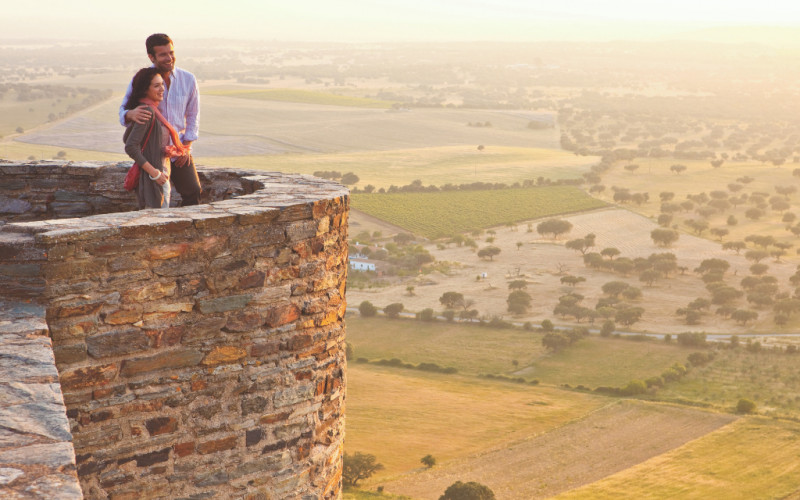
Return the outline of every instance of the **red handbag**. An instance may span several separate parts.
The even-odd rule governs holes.
[[[141,172],[141,168],[138,163],[134,163],[127,173],[124,180],[124,189],[128,191],[132,191],[138,187],[139,179]],[[142,146],[142,150],[143,152],[148,141],[155,121],[155,117],[152,117],[151,124]]]

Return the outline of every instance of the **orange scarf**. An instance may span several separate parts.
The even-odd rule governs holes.
[[[161,113],[156,102],[148,98],[143,98],[139,102],[150,106],[154,109],[156,116],[159,120],[168,130],[173,144],[166,147],[164,152],[171,158],[179,157],[190,153],[191,149],[190,147],[185,147],[180,140],[177,132]]]

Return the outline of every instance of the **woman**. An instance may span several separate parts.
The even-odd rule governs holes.
[[[158,104],[163,100],[165,88],[163,79],[155,67],[140,69],[133,78],[131,95],[125,105],[125,109],[133,109],[142,104],[147,105],[150,112],[150,119],[144,124],[130,123],[123,137],[126,152],[140,167],[142,171],[136,191],[140,209],[147,208],[169,208],[171,186],[169,182],[170,174],[170,157],[183,155],[186,151],[178,137],[177,133],[158,110]]]

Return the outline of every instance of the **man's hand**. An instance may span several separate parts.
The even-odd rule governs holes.
[[[188,164],[191,157],[191,153],[187,152],[186,154],[180,157],[174,158],[174,162],[177,167],[182,167]],[[190,150],[193,141],[183,141],[183,147]]]
[[[190,154],[185,154],[185,155],[177,157],[174,158],[174,164],[178,167],[182,167],[188,164],[191,156]]]
[[[126,122],[134,122],[140,124],[145,124],[150,119],[151,113],[144,104],[139,106],[139,107],[129,110],[125,114]]]

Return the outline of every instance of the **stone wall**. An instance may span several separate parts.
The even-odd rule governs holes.
[[[0,284],[0,300],[39,304],[51,339],[73,440],[78,476],[86,498],[335,498],[340,496],[344,403],[344,329],[348,193],[341,185],[306,176],[217,169],[198,169],[210,204],[178,209],[107,213],[113,208],[133,208],[132,196],[120,191],[124,166],[51,163],[43,165],[0,164],[0,211],[13,222],[0,226]],[[0,487],[20,491],[21,478],[3,484],[0,472]],[[54,218],[36,222],[23,222],[32,212]],[[63,464],[59,473],[69,475],[69,464]],[[0,440],[0,471],[3,466],[3,444]]]

